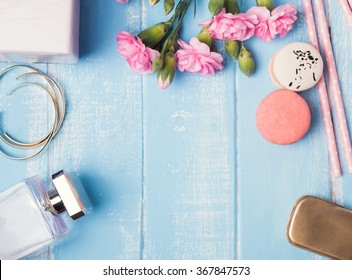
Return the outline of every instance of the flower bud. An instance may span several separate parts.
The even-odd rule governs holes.
[[[275,4],[274,4],[273,0],[257,0],[257,6],[262,6],[267,7],[270,11],[274,9],[275,8]]]
[[[211,49],[213,41],[213,40],[207,28],[203,28],[197,36],[198,40],[203,43],[207,44]]]
[[[170,24],[163,22],[161,22],[139,33],[138,36],[147,47],[153,48],[160,42],[161,42],[164,37],[167,33],[170,27]]]
[[[158,3],[159,2],[161,1],[159,0],[149,0],[149,4],[152,6]]]
[[[251,54],[247,49],[243,43],[242,45],[239,56],[239,67],[240,69],[246,76],[251,77],[251,76],[255,69],[255,64],[254,59],[253,59]]]
[[[208,6],[210,12],[213,16],[221,12],[224,7],[224,0],[210,0]]]
[[[164,60],[162,55],[160,55],[154,59],[152,63],[152,71],[153,73],[157,71],[162,68]]]
[[[158,84],[161,89],[165,89],[170,86],[173,80],[175,74],[176,66],[176,57],[174,53],[172,52],[167,52],[164,58],[164,62],[162,67],[158,72],[157,76],[158,82]]]
[[[239,13],[239,9],[238,0],[225,0],[224,3],[226,10],[227,13],[230,13],[235,15]]]
[[[225,40],[225,49],[227,53],[232,59],[235,63],[237,59],[240,51],[239,45],[238,41]]]
[[[165,0],[164,3],[164,11],[165,15],[167,15],[173,10],[175,5],[175,1],[173,0]]]

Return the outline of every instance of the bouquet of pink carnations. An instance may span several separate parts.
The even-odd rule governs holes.
[[[278,36],[283,37],[291,30],[296,19],[296,9],[294,5],[288,4],[275,7],[272,0],[257,0],[256,5],[244,13],[240,13],[238,0],[210,0],[208,5],[212,18],[199,24],[201,28],[199,34],[187,43],[180,39],[180,31],[186,13],[193,2],[195,9],[197,0],[179,0],[176,6],[175,0],[163,0],[165,15],[173,14],[167,21],[158,23],[141,32],[136,36],[126,31],[119,31],[117,38],[119,53],[123,56],[134,71],[147,74],[157,72],[158,86],[164,90],[172,83],[176,70],[183,72],[198,73],[204,75],[211,75],[223,69],[223,56],[215,50],[214,39],[224,41],[226,52],[235,63],[238,59],[239,69],[250,78],[255,68],[255,63],[251,53],[245,45],[245,41],[255,36],[265,41],[270,41]],[[156,5],[160,0],[149,0],[150,5]],[[117,2],[125,3],[129,0],[117,0]]]

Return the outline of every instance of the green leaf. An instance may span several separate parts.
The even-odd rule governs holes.
[[[221,12],[224,7],[224,0],[210,0],[208,6],[209,10],[212,15],[213,16]]]
[[[239,9],[238,0],[225,0],[224,2],[227,14],[228,13],[230,13],[235,15],[239,13]]]
[[[169,13],[174,9],[175,5],[175,1],[173,0],[165,0],[164,3],[164,11],[165,15],[171,14]]]
[[[157,4],[157,3],[161,1],[159,0],[149,0],[149,4],[152,6]]]

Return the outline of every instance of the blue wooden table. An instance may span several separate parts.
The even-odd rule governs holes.
[[[33,258],[44,259],[320,259],[321,257],[291,246],[286,239],[286,225],[292,206],[299,197],[307,194],[325,198],[352,208],[352,177],[348,174],[343,161],[343,177],[333,180],[330,175],[328,153],[317,92],[315,88],[302,94],[309,104],[312,115],[312,127],[304,139],[290,146],[281,146],[268,143],[260,136],[255,123],[255,112],[262,99],[276,87],[271,81],[267,70],[270,56],[282,46],[291,41],[308,41],[302,3],[298,0],[290,0],[299,7],[299,19],[289,36],[268,43],[252,38],[247,44],[257,62],[256,72],[251,79],[246,78],[227,57],[225,70],[212,77],[178,73],[172,86],[166,92],[158,89],[155,76],[144,76],[131,72],[125,61],[117,54],[115,38],[119,30],[128,30],[134,33],[162,20],[162,4],[152,8],[144,0],[131,0],[129,5],[121,5],[112,0],[82,0],[81,5],[81,57],[77,65],[35,65],[54,77],[64,89],[67,101],[67,115],[62,129],[49,148],[40,157],[24,162],[16,162],[0,157],[0,188],[3,189],[26,177],[39,174],[46,178],[59,169],[73,170],[79,174],[92,199],[94,212],[76,224],[72,233],[63,240],[37,253]],[[42,95],[28,94],[11,97],[0,96],[2,128],[24,139],[38,139],[51,124],[48,114],[49,101]],[[331,27],[331,32],[349,124],[352,124],[351,46],[351,34],[337,1],[326,1]],[[207,1],[198,1],[198,10],[195,20],[191,11],[187,16],[187,25],[182,36],[187,41],[199,32],[198,23],[208,18]],[[254,4],[255,0],[242,2],[243,11]],[[10,86],[10,82],[2,81],[0,87],[1,93]],[[277,0],[275,4],[283,4],[288,1]],[[0,70],[10,65],[1,63]]]

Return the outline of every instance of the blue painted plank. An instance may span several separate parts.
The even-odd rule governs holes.
[[[49,129],[49,120],[52,124],[51,114],[52,110],[51,102],[44,92],[32,88],[24,88],[16,92],[10,96],[6,96],[5,92],[13,86],[18,83],[15,79],[17,76],[26,72],[22,69],[6,74],[0,81],[0,127],[1,133],[7,132],[14,137],[19,140],[27,142],[36,141],[45,135]],[[46,176],[48,169],[48,155],[46,152],[29,161],[16,161],[10,160],[0,155],[0,191],[1,191],[28,177],[37,175]],[[0,148],[14,156],[18,156],[22,157],[33,153],[33,150],[26,152],[18,152],[1,143]],[[51,252],[50,248],[45,248],[30,257],[37,259],[46,259],[51,258]],[[0,72],[8,67],[14,65],[9,63],[0,63]],[[46,73],[46,64],[40,64],[35,67]]]
[[[142,98],[141,93],[142,77],[131,72],[123,59],[117,54],[115,38],[118,30],[127,29],[134,31],[140,28],[140,5],[137,1],[126,6],[120,5],[112,1],[97,1],[91,0],[81,2],[81,57],[78,65],[49,65],[49,71],[63,86],[67,97],[68,111],[62,130],[50,150],[49,170],[52,172],[63,167],[78,172],[91,197],[94,210],[92,214],[77,222],[71,235],[53,248],[53,254],[56,259],[139,259],[140,255],[141,194],[142,176]]]
[[[258,69],[250,81],[242,75],[238,74],[237,78],[238,142],[237,146],[238,160],[237,164],[238,180],[238,226],[239,232],[238,245],[238,258],[243,259],[314,259],[318,257],[290,245],[286,239],[286,226],[290,212],[295,202],[300,196],[309,194],[329,198],[329,165],[327,148],[321,115],[318,96],[315,88],[302,94],[309,104],[312,115],[312,124],[310,130],[304,139],[292,145],[282,146],[272,144],[263,139],[256,128],[255,117],[257,108],[264,97],[277,88],[271,81],[268,71],[268,64],[271,57],[281,46],[293,41],[308,41],[304,18],[301,12],[293,32],[283,39],[277,39],[271,43],[266,43],[254,38],[248,42],[248,47],[255,55]],[[289,1],[297,5],[299,11],[303,12],[303,7],[299,1]],[[286,3],[288,1],[274,1],[277,5]],[[244,8],[248,7],[252,3],[245,3]]]
[[[117,55],[115,38],[119,29],[129,29],[134,31],[140,28],[140,3],[136,2],[124,7],[112,1],[81,1],[81,58],[78,65],[48,65],[48,71],[59,83],[65,92],[67,105],[67,115],[62,129],[53,142],[49,150],[36,159],[20,163],[0,158],[1,170],[1,188],[28,176],[39,175],[49,178],[52,173],[62,168],[75,171],[80,175],[92,199],[94,210],[92,214],[75,224],[70,235],[55,246],[51,253],[51,247],[31,257],[36,258],[77,259],[138,259],[140,255],[140,218],[142,159],[142,114],[141,77],[130,72],[124,61]],[[28,120],[23,121],[15,116],[13,124],[4,124],[14,132],[23,131],[18,137],[28,137],[32,140],[42,134],[49,125],[47,114],[48,101],[38,95],[34,98],[27,94],[23,100],[17,100],[20,105],[16,108],[25,108],[18,115],[28,115]],[[1,111],[5,107],[13,111],[16,110],[15,101],[8,101],[1,97]],[[11,81],[2,81],[1,90],[10,86]],[[9,65],[1,64],[1,69]],[[6,119],[12,119],[6,115]]]
[[[7,132],[14,137],[22,141],[34,141],[45,135],[49,129],[49,121],[52,110],[52,106],[46,94],[41,91],[34,88],[23,88],[8,96],[4,93],[19,82],[14,79],[27,71],[19,69],[4,75],[0,81],[0,127],[1,133]],[[33,176],[39,174],[45,174],[47,163],[46,155],[42,154],[41,156],[36,158],[29,163],[27,162],[10,160],[0,155],[0,164],[1,168],[0,173],[1,179],[0,184],[1,190],[29,176]],[[18,156],[22,157],[31,154],[33,151],[26,154],[26,152],[19,153],[5,145],[1,141],[1,149],[6,152],[14,156]],[[9,63],[0,63],[0,71],[13,65]],[[40,63],[36,68],[46,73],[46,65]]]
[[[329,17],[331,29],[331,38],[332,40],[335,58],[337,65],[339,77],[343,100],[344,100],[345,108],[349,130],[351,133],[352,123],[351,111],[352,101],[351,93],[352,89],[351,80],[352,70],[351,63],[352,32],[350,28],[347,24],[347,21],[338,1],[330,1]],[[340,152],[340,156],[344,164],[344,176],[332,182],[332,191],[331,189],[332,198],[335,202],[344,206],[352,208],[352,175],[348,173],[346,166],[342,148],[341,141],[339,141]]]
[[[257,71],[249,81],[229,61],[225,71],[210,78],[187,74],[178,74],[171,88],[164,92],[157,88],[155,75],[143,77],[130,71],[124,60],[116,52],[115,36],[118,30],[125,29],[138,34],[141,24],[145,27],[161,20],[161,5],[149,9],[144,1],[135,1],[125,6],[103,1],[82,1],[81,38],[81,59],[78,65],[43,65],[37,66],[56,78],[63,87],[67,97],[68,111],[64,126],[49,150],[40,157],[24,163],[14,162],[0,157],[0,189],[27,177],[39,174],[46,177],[61,168],[71,169],[79,173],[91,196],[95,212],[76,224],[71,235],[53,247],[35,254],[34,258],[83,259],[315,259],[320,257],[292,247],[286,240],[285,229],[289,214],[294,203],[301,195],[310,194],[332,199],[341,204],[352,207],[351,176],[344,172],[344,177],[330,182],[328,156],[318,96],[315,89],[302,93],[310,106],[313,118],[311,130],[303,140],[291,146],[275,146],[262,139],[255,126],[255,111],[261,100],[275,88],[266,70],[271,55],[284,44],[293,41],[308,41],[302,14],[294,31],[284,39],[269,44],[253,39],[247,44],[257,59]],[[1,127],[20,133],[19,137],[34,139],[41,136],[50,123],[47,117],[48,100],[39,95],[33,98],[30,92],[7,99],[0,95],[1,118],[6,122]],[[351,32],[346,25],[337,1],[329,7],[333,43],[340,75],[349,124],[351,120],[350,78],[352,69],[346,62],[350,59]],[[197,19],[193,20],[191,11],[187,17],[188,26],[182,36],[187,40],[198,33],[197,23],[209,17],[206,5],[198,5]],[[10,85],[10,80],[0,82],[0,93]],[[20,117],[16,118],[15,104],[21,105]],[[304,11],[300,1],[295,0],[299,10]],[[253,3],[244,2],[244,10]],[[2,70],[9,64],[0,64]],[[288,1],[275,1],[280,5]]]
[[[234,140],[235,135],[234,124],[235,119],[234,102],[234,68],[229,64],[226,70],[211,77],[178,73],[171,87],[165,91],[158,89],[155,76],[147,76],[144,80],[144,150],[143,245],[142,258],[147,259],[233,259],[235,255],[235,207]],[[198,5],[197,17],[193,20],[193,8],[191,7],[186,19],[187,24],[182,36],[187,42],[192,36],[196,36],[200,30],[197,23],[210,17],[206,5]],[[147,9],[145,26],[149,26],[163,19],[161,10],[162,5]]]

